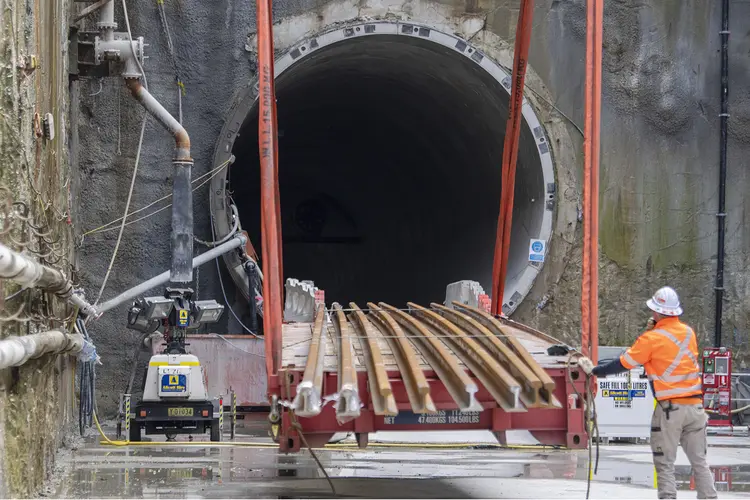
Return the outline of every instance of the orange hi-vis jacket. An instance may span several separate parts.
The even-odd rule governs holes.
[[[620,361],[625,368],[630,369],[643,365],[649,378],[653,384],[655,398],[660,401],[670,400],[687,404],[701,401],[695,399],[702,394],[701,371],[698,361],[697,339],[692,329],[679,321],[678,317],[669,317],[659,321],[653,330],[643,333],[629,349],[621,356]]]

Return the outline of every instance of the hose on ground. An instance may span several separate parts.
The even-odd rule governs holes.
[[[595,398],[591,387],[592,375],[586,375],[585,388],[585,400],[581,395],[576,388],[572,374],[574,365],[573,358],[584,356],[580,351],[572,350],[569,356],[567,364],[568,368],[567,373],[569,381],[576,395],[578,401],[584,402],[586,428],[590,435],[588,450],[587,481],[586,499],[590,499],[590,491],[593,475],[597,475],[600,453],[599,443],[600,439],[597,417]],[[596,448],[595,456],[593,456],[593,447],[594,443]],[[591,434],[593,430],[593,437]]]
[[[302,426],[297,419],[294,410],[290,410],[292,421],[291,427],[296,430],[299,435],[300,439],[307,449],[322,472],[331,489],[333,498],[337,496],[336,490],[331,478],[322,463],[313,449],[309,444],[303,432]]]
[[[746,405],[746,406],[741,407],[730,411],[730,414],[734,414],[741,413],[749,409],[750,409],[750,405]],[[715,410],[711,409],[706,409],[704,410],[708,413],[719,414],[719,412]]]
[[[291,418],[291,428],[297,432],[303,445],[307,448],[310,454],[323,474],[329,485],[333,497],[337,497],[337,494],[334,483],[317,455],[305,437],[302,426],[299,422],[294,409],[290,409],[289,414]],[[291,390],[290,386],[291,382],[289,377],[286,377],[286,382],[287,394]]]

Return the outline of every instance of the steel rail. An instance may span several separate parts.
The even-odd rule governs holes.
[[[521,401],[526,407],[537,407],[548,406],[540,394],[542,383],[539,378],[514,351],[493,334],[488,328],[466,314],[433,302],[430,306],[447,319],[458,326],[472,337],[477,338],[489,353],[514,377],[522,384]]]
[[[350,323],[366,338],[360,342],[364,355],[373,407],[375,414],[393,416],[398,414],[398,410],[390,381],[384,365],[383,356],[378,341],[378,331],[355,303],[351,301],[350,308],[354,311],[348,316],[354,320]]]
[[[469,337],[456,325],[436,312],[425,308],[409,301],[408,305],[414,315],[440,332],[453,337],[446,340],[453,345],[455,353],[481,382],[490,393],[501,408],[507,412],[527,411],[521,401],[521,384],[474,339]]]
[[[498,339],[502,339],[515,354],[522,359],[527,366],[535,373],[542,383],[542,389],[540,389],[540,395],[550,406],[559,406],[559,403],[554,396],[555,383],[549,375],[533,357],[517,338],[508,331],[501,322],[489,313],[478,308],[462,304],[458,302],[453,302],[454,307],[480,323],[491,331]]]
[[[326,352],[327,320],[327,314],[324,304],[320,304],[317,308],[311,341],[302,381],[297,385],[297,393],[293,402],[293,407],[298,416],[305,417],[312,417],[320,414],[322,407],[322,395],[324,360]]]
[[[335,407],[336,417],[339,423],[344,423],[352,420],[360,416],[361,400],[359,396],[357,376],[355,368],[355,357],[352,339],[352,327],[347,320],[344,312],[338,303],[334,303],[332,307],[334,312],[333,324],[338,336],[338,392]]]
[[[389,313],[398,324],[410,331],[415,336],[413,340],[419,343],[418,348],[425,359],[441,380],[461,411],[468,412],[482,411],[483,407],[476,398],[478,388],[476,384],[458,364],[457,359],[447,348],[445,344],[434,335],[429,328],[410,315],[392,306],[382,302],[378,305]]]
[[[418,360],[414,349],[399,325],[393,318],[374,303],[367,303],[371,313],[367,316],[379,330],[390,346],[400,372],[413,412],[418,414],[427,413],[435,413],[437,409],[430,394],[430,387]]]

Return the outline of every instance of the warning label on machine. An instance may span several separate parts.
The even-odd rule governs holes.
[[[611,399],[615,408],[632,408],[633,399],[638,398],[646,398],[646,391],[648,387],[648,383],[644,381],[632,382],[616,382],[603,380],[599,382],[599,388],[601,392],[601,397]]]
[[[616,400],[627,400],[635,398],[646,398],[646,390],[640,390],[632,389],[630,390],[602,390],[602,396],[605,397],[613,398]]]
[[[161,384],[162,385],[161,392],[186,392],[186,376],[178,374],[163,374]]]

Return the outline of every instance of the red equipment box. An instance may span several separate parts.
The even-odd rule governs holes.
[[[703,371],[702,386],[704,407],[711,412],[708,425],[715,426],[731,426],[732,422],[731,407],[732,403],[731,390],[731,351],[724,347],[719,348],[707,348],[703,349],[702,363]]]

